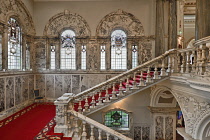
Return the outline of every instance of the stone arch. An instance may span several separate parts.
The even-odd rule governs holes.
[[[194,137],[195,139],[204,140],[208,140],[210,137],[210,121],[209,117],[210,119],[210,114],[206,114],[208,115],[205,115],[198,125],[196,125],[195,132],[195,137]]]
[[[24,33],[30,35],[35,35],[36,32],[35,31],[34,23],[33,22],[32,17],[24,4],[21,0],[3,0],[1,1],[0,2],[0,10],[1,8],[0,15],[0,19],[2,19],[2,21],[0,21],[1,22],[6,25],[10,17],[14,17],[18,20],[22,27]]]
[[[127,34],[129,36],[144,36],[144,31],[142,23],[132,14],[119,9],[120,10],[111,13],[105,16],[100,22],[97,27],[96,32],[96,36],[102,36],[100,37],[106,36],[110,36],[112,31],[115,29],[120,29],[124,30]]]
[[[172,89],[167,88],[169,87],[161,86],[157,86],[159,87],[156,87],[152,90],[151,95],[151,99],[150,106],[153,107],[176,107],[176,99],[171,90]],[[167,99],[171,102],[166,102],[163,100],[168,100]],[[159,101],[162,100],[162,102]]]
[[[73,30],[76,34],[77,37],[87,37],[91,35],[90,27],[89,26],[84,18],[79,15],[75,13],[71,13],[71,12],[67,10],[63,11],[65,12],[59,13],[50,18],[48,22],[45,26],[44,33],[43,31],[44,36],[47,36],[56,37],[65,29],[69,29]]]

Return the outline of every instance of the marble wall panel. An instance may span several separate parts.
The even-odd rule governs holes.
[[[89,88],[88,87],[88,86],[90,82],[89,79],[88,75],[81,75],[80,78],[80,84],[81,92]]]
[[[46,68],[46,61],[45,48],[45,44],[44,44],[40,42],[35,45],[36,50],[35,55],[35,66],[37,70],[42,70]]]
[[[72,93],[76,94],[80,92],[80,75],[72,75]]]
[[[88,83],[87,81],[88,85],[88,88],[90,88],[102,82],[106,81],[106,75],[89,75],[88,78]]]
[[[36,75],[36,89],[39,89],[40,93],[40,96],[45,96],[45,75]]]
[[[15,104],[17,105],[21,103],[22,99],[21,96],[22,98],[21,93],[22,93],[21,86],[21,76],[17,76],[16,78],[15,76]]]
[[[62,77],[64,76],[60,75],[55,75],[55,98],[57,98],[63,95],[64,94],[63,87],[63,83],[62,80],[63,82]]]
[[[63,76],[63,80],[64,84],[63,82],[64,87],[63,91],[64,89],[64,93],[71,93],[72,89],[71,91],[71,77],[73,76],[69,75],[65,75]]]
[[[33,93],[34,89],[34,75],[29,75],[29,99],[34,99],[34,91]]]
[[[14,106],[14,77],[7,77],[6,80],[6,109],[8,109]]]
[[[22,100],[24,103],[27,99],[28,101],[28,95],[29,97],[28,92],[28,76],[23,76],[22,79]]]
[[[0,112],[5,110],[5,79],[4,78],[0,78]]]
[[[49,98],[54,98],[55,94],[54,91],[55,93],[54,88],[54,75],[46,75],[46,97]]]

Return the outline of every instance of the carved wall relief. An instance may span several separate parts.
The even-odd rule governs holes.
[[[134,140],[150,140],[150,127],[148,126],[135,126],[134,129]]]
[[[119,10],[115,12],[113,12],[107,15],[102,19],[97,27],[96,32],[96,36],[110,36],[110,35],[113,30],[114,29],[118,28],[122,28],[127,31],[128,36],[142,36],[144,35],[144,31],[143,27],[141,23],[135,16],[130,13],[124,12],[126,11]]]
[[[157,116],[155,120],[155,139],[158,140],[163,139],[164,138],[163,133],[163,128],[164,130],[163,126],[164,128],[163,123],[163,119],[165,119],[161,116]]]
[[[199,135],[197,134],[199,131],[199,124],[204,120],[206,116],[210,115],[210,103],[206,101],[200,101],[197,99],[193,97],[184,95],[182,94],[176,94],[176,97],[180,105],[181,106],[185,121],[185,127],[186,133],[190,134],[193,138],[198,138],[195,136]]]
[[[7,24],[8,20],[10,16],[15,16],[19,18],[17,19],[20,19],[21,24],[23,28],[24,33],[31,35],[35,35],[35,30],[33,21],[31,16],[29,12],[24,4],[21,0],[1,0],[0,3],[0,21],[1,22],[5,24]]]
[[[85,20],[79,15],[75,13],[71,13],[67,10],[63,12],[56,15],[52,17],[46,25],[44,31],[44,36],[52,36],[57,37],[63,29],[69,28],[73,30],[75,33],[77,37],[87,37],[91,35],[89,26]]]

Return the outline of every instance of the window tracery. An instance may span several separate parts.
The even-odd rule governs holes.
[[[63,31],[60,37],[61,39],[61,69],[76,69],[76,47],[75,49],[76,42],[75,35],[74,31],[73,31],[69,29],[68,29],[64,31]]]
[[[127,36],[126,33],[122,30],[114,30],[111,35],[111,69],[127,69],[127,49],[126,45],[127,39],[126,40]]]
[[[21,33],[21,29],[19,25],[19,24],[16,19],[12,18],[10,18],[8,22],[8,69],[21,69],[22,57],[21,58],[22,48],[21,44],[22,38]]]

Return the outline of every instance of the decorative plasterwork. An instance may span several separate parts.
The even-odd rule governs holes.
[[[75,13],[71,13],[70,11],[66,10],[65,11],[56,15],[49,19],[49,20],[45,27],[44,32],[44,36],[53,37],[58,37],[61,32],[66,29],[70,29],[74,31],[76,35],[76,37],[87,37],[91,35],[90,29],[88,24],[87,23],[84,18],[79,15]]]
[[[190,1],[185,1],[184,12],[184,14],[195,14],[196,10],[196,1],[194,0]]]
[[[176,100],[173,95],[171,92],[171,89],[167,88],[169,87],[161,86],[153,86],[151,89],[151,99],[150,106],[153,107],[176,107]],[[167,100],[168,99],[173,98],[172,103],[160,103],[158,102],[160,98],[163,98]],[[169,93],[171,93],[171,94],[166,94],[166,90]]]
[[[190,96],[188,97],[182,94],[175,94],[176,98],[178,101],[184,116],[185,122],[186,133],[190,134],[193,138],[197,139],[199,137],[197,137],[199,130],[200,125],[199,125],[210,113],[210,106],[208,102],[203,101],[199,101],[193,97]]]
[[[96,36],[102,36],[100,37],[106,36],[110,36],[112,31],[115,29],[120,29],[124,30],[127,34],[129,36],[143,36],[144,34],[144,30],[142,24],[135,16],[130,13],[128,13],[122,10],[117,10],[119,11],[113,12],[107,15],[102,19],[97,27],[96,32]]]
[[[30,35],[35,35],[35,30],[33,21],[31,16],[29,12],[24,4],[21,0],[1,0],[0,3],[0,23],[7,25],[7,23],[10,17],[14,17],[18,19],[20,23],[24,33]]]

